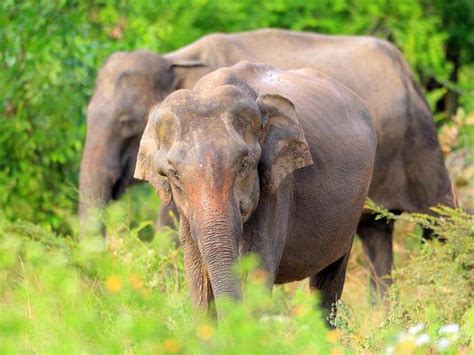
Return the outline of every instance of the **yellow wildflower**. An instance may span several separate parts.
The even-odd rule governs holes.
[[[212,327],[208,325],[202,325],[197,328],[197,334],[199,338],[205,341],[209,340],[213,335],[213,331],[214,332]]]
[[[163,345],[163,348],[165,352],[173,353],[177,353],[180,352],[181,348],[181,346],[176,340],[172,339],[168,339],[167,341],[166,339]]]
[[[121,280],[118,276],[114,275],[107,277],[107,279],[105,285],[107,290],[111,293],[116,293],[120,292],[122,288],[122,284]]]

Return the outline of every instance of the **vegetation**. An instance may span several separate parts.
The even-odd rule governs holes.
[[[438,209],[439,218],[422,215],[406,215],[403,220],[430,226],[446,242],[442,245],[437,240],[421,244],[419,234],[413,233],[397,240],[397,244],[406,243],[408,252],[398,262],[394,285],[386,302],[373,304],[368,301],[367,274],[357,275],[357,271],[365,269],[360,264],[360,246],[356,246],[349,271],[351,275],[336,317],[332,321],[338,328],[329,330],[320,311],[315,308],[315,301],[304,282],[276,288],[271,298],[263,284],[264,280],[258,270],[255,258],[245,258],[237,269],[248,280],[243,304],[228,303],[227,321],[220,326],[204,315],[192,312],[183,276],[182,252],[174,247],[170,235],[159,234],[150,242],[143,242],[138,238],[141,227],[131,230],[115,222],[108,246],[100,238],[78,243],[73,238],[61,238],[44,228],[28,223],[1,222],[0,230],[0,352],[8,354],[37,352],[44,353],[214,353],[219,354],[302,353],[313,354],[365,352],[423,353],[429,350],[450,353],[473,351],[472,337],[474,333],[473,281],[474,277],[474,218],[460,210]],[[114,219],[123,219],[131,205],[125,201],[113,209]],[[395,218],[385,211],[375,208],[383,214]]]
[[[113,51],[149,48],[163,53],[182,46],[209,32],[228,32],[265,27],[277,27],[336,34],[369,34],[390,40],[400,48],[414,69],[426,90],[440,126],[445,124],[447,138],[459,138],[454,145],[472,143],[474,132],[471,114],[474,110],[474,4],[468,0],[359,1],[345,0],[332,1],[244,0],[235,2],[191,0],[127,1],[6,0],[0,3],[0,117],[2,128],[0,135],[0,208],[9,220],[25,220],[43,223],[62,233],[69,233],[72,227],[68,217],[76,211],[78,170],[85,134],[85,111],[98,68]],[[451,117],[458,117],[456,124]]]
[[[472,147],[474,136],[474,3],[468,0],[356,1],[242,0],[237,2],[192,0],[110,0],[5,0],[0,3],[0,239],[0,353],[191,353],[380,353],[473,352],[474,320],[474,219],[465,210],[438,208],[438,217],[414,214],[396,217],[369,202],[369,207],[383,218],[398,218],[395,243],[396,263],[394,282],[387,301],[372,303],[369,296],[369,279],[360,244],[356,239],[348,271],[346,286],[337,316],[332,315],[333,331],[326,327],[323,314],[314,307],[316,296],[308,294],[306,282],[276,288],[271,298],[262,284],[257,260],[248,257],[236,269],[249,279],[244,304],[229,304],[229,318],[220,328],[207,316],[192,312],[184,279],[181,251],[174,246],[175,231],[154,234],[152,226],[160,200],[145,185],[132,190],[120,201],[111,205],[104,216],[108,233],[107,244],[102,239],[76,242],[77,177],[85,134],[85,111],[98,68],[113,51],[146,48],[166,53],[211,32],[232,32],[264,27],[278,27],[335,34],[366,34],[388,39],[402,50],[427,94],[462,208],[473,211],[474,179]],[[420,226],[429,227],[446,242],[421,242]]]

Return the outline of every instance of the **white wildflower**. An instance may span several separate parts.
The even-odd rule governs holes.
[[[415,342],[417,346],[421,346],[429,343],[430,342],[430,338],[428,334],[423,334],[419,336],[418,336]]]
[[[421,323],[418,324],[409,328],[408,330],[408,334],[413,335],[414,335],[420,332],[425,329],[425,324]]]
[[[443,351],[447,350],[450,346],[451,345],[451,341],[449,339],[445,338],[441,338],[437,343],[437,348],[439,351]]]
[[[385,353],[386,355],[390,355],[394,354],[394,348],[393,346],[389,346],[388,348],[387,346]]]
[[[459,332],[460,328],[458,324],[454,324],[453,322],[453,324],[449,324],[444,326],[439,329],[439,334],[456,334]]]

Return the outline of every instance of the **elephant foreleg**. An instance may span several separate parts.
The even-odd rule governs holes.
[[[310,290],[316,290],[321,291],[321,306],[330,313],[332,305],[337,303],[341,296],[345,280],[345,276],[349,258],[350,252],[349,252],[327,267],[311,277],[309,282]]]
[[[167,227],[175,229],[176,228],[177,220],[179,220],[179,215],[175,204],[173,200],[169,205],[161,207],[158,213],[157,220],[155,224],[155,229],[159,229],[163,227]]]

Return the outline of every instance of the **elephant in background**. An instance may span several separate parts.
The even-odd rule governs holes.
[[[136,182],[132,176],[140,138],[145,128],[148,109],[176,89],[190,89],[205,75],[221,67],[233,65],[242,60],[266,63],[284,70],[303,68],[317,69],[341,82],[356,92],[366,104],[373,119],[378,141],[375,171],[368,197],[392,211],[427,211],[429,207],[440,203],[454,205],[449,177],[443,161],[432,116],[420,90],[400,52],[388,42],[365,36],[332,36],[272,29],[231,34],[211,34],[175,52],[161,55],[146,51],[112,54],[100,71],[95,91],[88,108],[88,134],[81,166],[80,187],[80,213],[82,226],[89,226],[90,207],[103,207],[109,200],[118,198],[128,185]],[[393,222],[375,221],[370,214],[364,213],[357,230],[370,261],[373,265],[372,282],[383,292],[390,282],[382,276],[389,275],[392,263],[392,234]],[[168,208],[161,211],[162,223],[167,224]]]
[[[341,297],[353,237],[361,215],[372,177],[376,148],[376,136],[370,115],[364,103],[347,87],[317,72],[305,70],[283,71],[267,65],[242,62],[233,67],[220,69],[202,78],[193,90],[178,90],[170,95],[152,111],[140,145],[135,176],[154,185],[165,205],[174,200],[179,212],[179,238],[184,251],[186,276],[194,305],[206,309],[212,300],[227,297],[240,298],[241,282],[232,272],[232,267],[241,255],[252,252],[259,256],[270,285],[290,282],[310,277],[310,287],[323,291],[322,305],[327,309]],[[222,318],[222,310],[217,302],[218,317]]]

